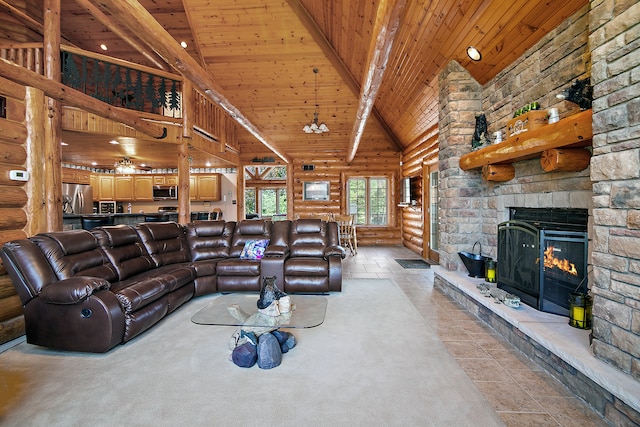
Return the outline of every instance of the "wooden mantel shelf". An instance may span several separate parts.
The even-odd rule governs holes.
[[[481,168],[488,165],[512,163],[518,161],[539,157],[547,150],[565,147],[585,147],[590,145],[593,136],[592,127],[592,110],[587,110],[561,120],[556,123],[547,125],[537,129],[520,134],[501,143],[490,145],[464,155],[460,158],[459,163],[461,169],[466,170]]]

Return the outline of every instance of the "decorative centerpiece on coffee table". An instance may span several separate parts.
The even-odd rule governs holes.
[[[276,277],[264,277],[263,286],[257,304],[258,311],[253,314],[248,314],[235,304],[228,307],[229,313],[244,324],[235,331],[230,340],[231,359],[237,366],[250,368],[256,363],[262,369],[270,369],[281,365],[282,354],[287,352],[295,346],[296,342],[293,334],[277,329],[283,324],[288,323],[295,307],[291,302],[291,298],[275,285]]]

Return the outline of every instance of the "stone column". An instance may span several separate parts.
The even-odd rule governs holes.
[[[594,87],[593,114],[593,156],[591,162],[591,176],[594,196],[592,256],[594,282],[592,288],[594,296],[593,319],[593,349],[596,356],[616,366],[624,372],[640,380],[640,82],[640,46],[638,42],[638,18],[640,14],[640,2],[591,0],[590,45],[592,56],[592,83]]]
[[[482,178],[479,170],[465,172],[459,168],[459,158],[471,150],[471,140],[475,129],[476,115],[482,111],[482,88],[458,62],[452,61],[442,71],[439,76],[439,165],[440,265],[449,270],[467,271],[457,255],[459,251],[471,251],[476,240],[483,244],[482,222]]]

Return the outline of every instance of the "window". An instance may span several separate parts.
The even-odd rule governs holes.
[[[276,215],[286,215],[287,207],[286,189],[278,188],[264,188],[260,190],[261,210],[261,215],[264,217],[272,217]]]
[[[286,219],[287,209],[287,199],[285,179],[286,179],[286,166],[245,166],[245,214],[248,216],[259,216],[273,220]]]
[[[387,225],[389,220],[388,218],[389,206],[389,179],[385,177],[354,177],[347,180],[347,199],[348,213],[355,215],[355,223],[359,225]]]

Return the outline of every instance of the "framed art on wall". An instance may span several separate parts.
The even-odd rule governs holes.
[[[324,201],[329,200],[330,189],[330,185],[329,181],[320,181],[316,182],[303,182],[303,200],[308,201]]]

